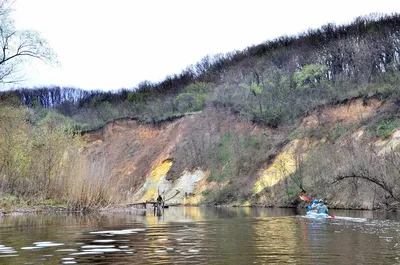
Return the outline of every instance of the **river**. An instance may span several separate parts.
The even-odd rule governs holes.
[[[349,264],[391,264],[400,263],[400,214],[366,211],[332,211],[337,218],[322,220],[304,218],[305,210],[300,212],[291,209],[208,207],[172,207],[165,209],[163,217],[155,217],[151,211],[141,215],[130,212],[112,212],[92,214],[24,215],[0,217],[0,264],[187,264]]]

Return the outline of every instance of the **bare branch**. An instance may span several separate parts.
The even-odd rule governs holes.
[[[400,201],[400,197],[399,199],[396,195],[395,197],[393,190],[383,181],[378,180],[378,178],[370,177],[371,176],[357,175],[346,175],[344,176],[340,176],[335,179],[331,184],[335,184],[343,180],[348,179],[362,179],[368,181],[377,185],[387,192],[391,197],[397,201]]]
[[[18,82],[16,75],[21,66],[30,59],[38,59],[48,63],[56,62],[56,56],[49,46],[45,39],[42,38],[38,32],[30,30],[19,30],[15,29],[14,22],[10,15],[12,11],[11,6],[14,1],[12,0],[0,0],[0,83],[13,83]]]

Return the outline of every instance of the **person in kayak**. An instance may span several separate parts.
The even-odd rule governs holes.
[[[325,205],[323,200],[321,199],[320,198],[317,208],[317,213],[322,213],[329,214],[327,206]]]
[[[319,201],[316,199],[312,202],[314,203],[310,205],[309,203],[308,208],[309,211],[313,211],[317,212],[317,206],[319,205]]]

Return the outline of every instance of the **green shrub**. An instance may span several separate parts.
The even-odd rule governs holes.
[[[286,194],[289,199],[294,199],[299,197],[296,196],[302,192],[300,188],[296,186],[292,186],[294,187],[287,187],[286,190]]]
[[[318,140],[321,140],[324,136],[325,135],[323,131],[321,130],[323,129],[313,127],[308,130],[307,134],[310,138],[314,138]]]
[[[296,129],[298,130],[296,130],[292,132],[288,135],[288,139],[292,141],[296,139],[300,139],[304,138],[305,134],[304,130]]]
[[[380,84],[376,89],[376,93],[384,98],[389,98],[392,94],[394,90],[394,88],[393,84]]]
[[[209,195],[211,191],[209,190],[205,190],[201,192],[202,196],[208,196]]]
[[[181,93],[176,96],[174,102],[179,112],[183,113],[190,112],[194,112],[202,110],[204,106],[205,102],[207,98],[206,94],[201,94],[191,93],[187,92],[189,93]]]
[[[310,65],[305,65],[301,70],[294,73],[293,78],[299,89],[304,90],[312,88],[320,85],[322,81],[326,79],[326,73],[328,69],[328,67],[324,65],[316,64],[308,64]]]
[[[385,138],[389,137],[390,135],[393,131],[395,129],[398,127],[398,123],[397,120],[392,119],[388,119],[386,120],[382,120],[376,123],[376,132],[377,136]]]
[[[339,125],[333,129],[328,136],[329,140],[335,141],[337,139],[341,137],[343,137],[349,134],[349,130],[341,125]]]
[[[252,112],[253,112],[254,120],[259,123],[268,125],[274,127],[276,127],[282,123],[285,113],[283,106],[279,104],[277,104],[277,105],[265,108],[264,109],[262,113],[260,113],[260,112],[256,106],[254,106]]]
[[[209,92],[211,89],[211,85],[210,83],[200,82],[194,82],[196,83],[191,84],[187,87],[186,87],[185,91],[192,93],[195,93],[200,94]]]
[[[253,148],[258,150],[259,149],[261,144],[260,140],[253,136],[246,137],[242,136],[240,136],[239,139],[239,144],[245,148]]]

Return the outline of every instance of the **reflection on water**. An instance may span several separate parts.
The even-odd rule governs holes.
[[[396,263],[400,256],[399,247],[400,216],[396,214],[380,213],[368,211],[335,211],[336,219],[317,220],[305,218],[293,209],[239,208],[220,207],[173,207],[166,209],[162,217],[153,216],[151,211],[143,216],[128,212],[120,213],[112,213],[56,215],[32,215],[0,218],[0,264],[283,264],[287,263],[300,264],[385,264]]]

